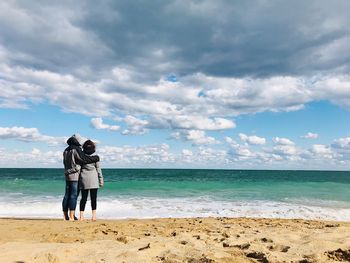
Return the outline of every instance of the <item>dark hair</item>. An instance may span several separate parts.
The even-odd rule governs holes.
[[[96,148],[95,143],[93,141],[89,140],[87,140],[83,145],[83,149],[85,153],[90,155],[94,153]]]

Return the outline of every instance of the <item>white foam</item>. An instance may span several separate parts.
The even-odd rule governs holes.
[[[111,219],[134,218],[190,217],[249,217],[272,218],[291,218],[314,219],[345,221],[350,221],[350,207],[338,202],[327,202],[323,203],[314,201],[309,203],[305,202],[281,202],[257,200],[255,201],[227,201],[213,200],[209,197],[189,198],[127,198],[123,197],[119,198],[109,198],[103,197],[98,200],[98,214],[100,218]],[[47,197],[39,199],[22,200],[13,201],[1,199],[0,204],[1,209],[0,213],[0,217],[35,217],[58,218],[62,217],[61,206],[61,197]],[[90,212],[89,202],[88,202],[86,212]]]

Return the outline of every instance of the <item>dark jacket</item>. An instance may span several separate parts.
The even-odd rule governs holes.
[[[96,155],[92,156],[87,155],[82,151],[81,146],[77,139],[73,136],[67,140],[68,147],[64,150],[63,155],[63,161],[65,172],[66,180],[69,181],[78,181],[79,179],[80,170],[82,165],[87,164],[99,162],[99,156]]]

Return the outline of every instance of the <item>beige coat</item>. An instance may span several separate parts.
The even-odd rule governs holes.
[[[104,184],[102,173],[99,162],[95,162],[97,163],[86,164],[82,166],[81,167],[80,175],[79,180],[79,188],[83,190],[87,189],[91,189],[98,188]]]

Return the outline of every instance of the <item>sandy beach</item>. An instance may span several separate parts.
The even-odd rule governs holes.
[[[0,219],[0,262],[49,262],[53,263],[72,262],[179,262],[199,263],[214,262],[329,262],[350,261],[350,222],[336,222],[274,219],[226,218],[204,218],[172,219],[148,219],[108,220],[76,222],[65,222],[60,220],[42,219]]]

